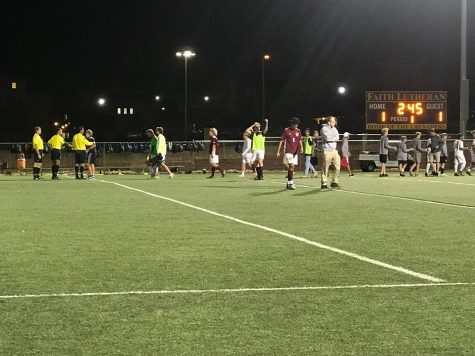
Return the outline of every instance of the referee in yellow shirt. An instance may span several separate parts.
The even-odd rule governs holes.
[[[73,137],[72,145],[75,152],[75,169],[76,179],[84,179],[84,171],[86,160],[86,146],[93,146],[87,148],[91,149],[96,147],[95,143],[88,141],[84,135],[84,127],[78,126],[78,132]]]
[[[43,141],[41,137],[41,127],[38,126],[34,128],[34,135],[32,141],[34,152],[33,176],[34,181],[35,180],[39,180],[40,178],[41,171],[43,160],[43,155],[44,145]]]
[[[52,172],[52,180],[59,180],[58,174],[60,165],[61,157],[61,150],[63,145],[66,144],[64,140],[63,135],[62,129],[59,128],[54,136],[52,136],[48,142],[48,145],[51,149]]]

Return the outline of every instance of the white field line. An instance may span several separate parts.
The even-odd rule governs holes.
[[[395,178],[386,178],[383,180],[389,180],[402,182],[406,182],[415,181],[427,183],[446,184],[458,185],[465,186],[475,186],[475,184],[473,183],[456,182],[448,181],[443,180],[443,177],[439,178],[437,178],[433,177],[425,179],[418,179],[414,180],[409,177],[405,179],[403,178],[399,179]]]
[[[445,206],[449,207],[471,209],[475,209],[475,206],[466,205],[462,204],[454,204],[434,201],[414,198],[405,197],[374,193],[354,191],[342,189],[335,189],[336,192],[353,194],[371,196],[383,198],[416,202],[428,204]],[[321,189],[317,185],[315,186],[302,185],[297,183],[297,187],[300,187],[312,189]],[[274,183],[284,185],[287,183],[272,181]]]
[[[460,282],[456,283],[432,283],[398,284],[357,285],[327,286],[282,287],[243,288],[229,289],[218,289],[164,290],[136,291],[104,292],[67,293],[35,294],[0,295],[0,300],[13,299],[55,298],[78,297],[112,296],[133,295],[163,295],[186,294],[196,294],[241,293],[264,292],[295,291],[335,290],[373,289],[408,288],[416,288],[448,286],[470,286],[475,285],[475,283]]]
[[[298,241],[326,250],[343,255],[347,256],[375,265],[400,272],[401,273],[433,282],[443,282],[445,280],[417,272],[401,267],[396,266],[370,258],[354,253],[306,239],[302,237],[261,225],[250,222],[227,215],[222,214],[203,208],[190,204],[167,197],[159,195],[118,183],[104,180],[96,180],[99,182],[111,184],[130,190],[137,192],[193,209],[212,215],[239,223],[240,224],[249,226],[286,237]]]

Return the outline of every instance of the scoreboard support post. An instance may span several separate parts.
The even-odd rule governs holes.
[[[460,61],[461,65],[460,82],[460,132],[464,135],[466,132],[466,126],[469,114],[469,81],[467,77],[467,0],[461,0],[461,56]]]

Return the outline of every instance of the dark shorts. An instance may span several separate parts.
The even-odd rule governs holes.
[[[39,156],[35,150],[34,152],[34,163],[43,163],[43,150],[39,150]]]
[[[440,163],[447,163],[447,157],[445,156],[441,156],[440,159]]]
[[[398,160],[398,164],[402,165],[407,164],[407,160]]]
[[[382,154],[381,153],[379,157],[380,163],[385,163],[383,164],[387,163],[387,161],[388,155]]]
[[[86,163],[91,165],[95,165],[96,157],[97,156],[95,152],[89,152],[87,155],[87,161]]]
[[[51,152],[51,160],[53,161],[60,160],[61,158],[61,151],[58,149],[52,149]]]
[[[157,155],[151,158],[150,163],[153,166],[160,166],[163,161],[163,156],[160,154]]]
[[[79,151],[75,151],[75,164],[82,164],[86,163],[86,152],[85,150],[81,150]]]

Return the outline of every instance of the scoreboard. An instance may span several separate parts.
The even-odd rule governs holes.
[[[422,130],[434,128],[435,129],[447,129],[447,91],[366,91],[366,130],[379,130],[383,128],[388,128],[394,130]]]

